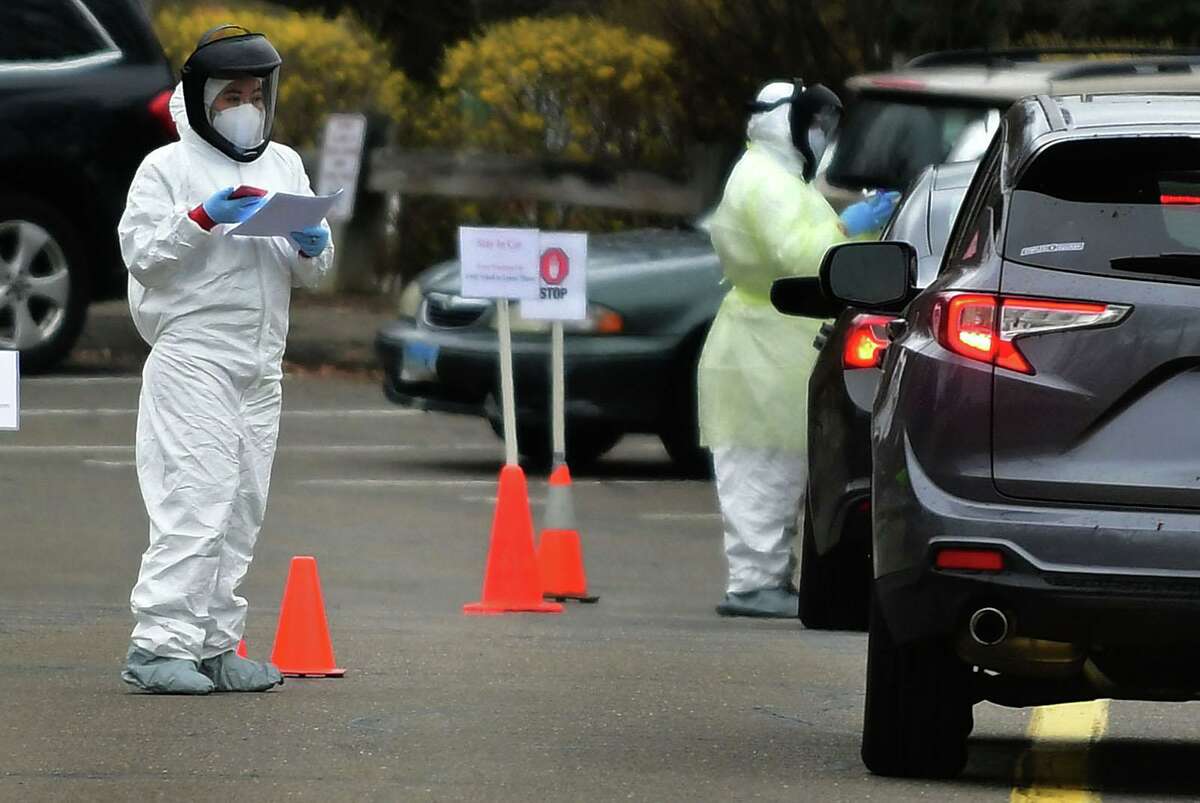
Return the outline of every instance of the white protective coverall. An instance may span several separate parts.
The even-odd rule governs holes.
[[[315,258],[303,257],[288,239],[226,236],[221,225],[206,232],[188,214],[219,189],[246,184],[271,191],[312,194],[300,157],[288,147],[273,142],[255,162],[239,163],[217,151],[189,127],[180,86],[169,103],[181,140],[149,153],[135,175],[118,231],[122,255],[130,275],[128,293],[133,322],[152,349],[144,367],[136,434],[137,475],[150,522],[150,539],[131,598],[134,645],[162,657],[201,660],[234,650],[242,637],[247,603],[235,593],[248,569],[266,505],[281,408],[281,364],[288,328],[291,287],[316,285],[332,264],[332,245]]]
[[[724,300],[704,345],[698,379],[701,442],[712,450],[717,490],[724,523],[724,544],[729,570],[727,592],[742,593],[789,586],[794,568],[792,546],[807,480],[807,383],[818,352],[811,346],[821,321],[782,315],[769,302],[770,286],[777,277],[817,274],[826,249],[848,239],[840,220],[823,196],[802,178],[804,159],[793,145],[787,103],[752,116],[748,125],[749,146],[728,178],[721,202],[710,220],[710,236],[731,289]],[[772,84],[758,100],[771,103],[793,91],[788,83]]]

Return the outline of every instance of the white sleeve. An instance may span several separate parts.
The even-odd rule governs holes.
[[[204,243],[209,234],[190,218],[186,204],[176,200],[173,189],[161,168],[147,160],[139,168],[132,182],[124,212],[118,225],[118,236],[123,260],[130,273],[139,283],[148,288],[162,287],[170,283],[179,270],[183,260]]]

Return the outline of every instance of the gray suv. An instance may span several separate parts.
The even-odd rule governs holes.
[[[904,313],[893,325],[872,417],[874,597],[870,628],[862,757],[871,771],[887,775],[946,777],[962,769],[976,701],[1022,706],[1101,698],[1183,701],[1200,697],[1200,430],[1195,423],[1200,384],[1200,96],[1027,97],[1008,111],[965,197],[938,278],[922,292],[912,290],[917,256],[906,242],[854,244],[830,250],[820,279],[827,294],[859,308]]]

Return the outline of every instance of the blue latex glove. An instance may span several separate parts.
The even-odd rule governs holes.
[[[881,230],[891,216],[900,197],[900,192],[878,191],[869,198],[845,208],[840,216],[849,236],[853,237],[867,232]]]
[[[313,225],[299,231],[290,231],[290,238],[301,253],[308,257],[315,257],[322,253],[328,245],[330,237],[329,232],[326,228],[320,225]]]
[[[266,198],[259,196],[250,196],[234,199],[229,198],[230,194],[234,191],[235,187],[227,187],[216,192],[202,204],[205,213],[214,223],[223,224],[240,223],[248,218],[265,202]]]

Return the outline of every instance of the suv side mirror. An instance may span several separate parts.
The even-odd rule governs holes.
[[[819,277],[788,277],[775,280],[771,286],[770,299],[776,310],[787,315],[824,319],[837,317],[845,307],[843,303],[830,299],[822,288]]]
[[[918,259],[915,248],[909,243],[901,241],[844,243],[827,250],[820,271],[821,288],[828,297],[849,306],[884,312],[897,312],[903,309],[915,294]]]

